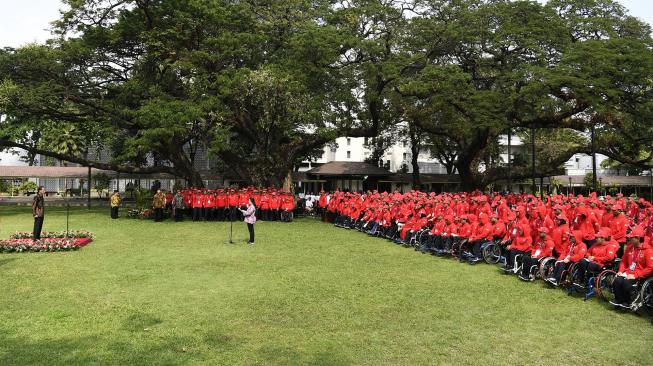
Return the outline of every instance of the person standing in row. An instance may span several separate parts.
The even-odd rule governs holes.
[[[114,190],[114,191],[110,198],[111,213],[111,217],[112,219],[116,219],[118,218],[118,214],[119,208],[121,202],[121,198],[118,190]]]
[[[155,222],[161,222],[163,219],[163,211],[165,207],[166,203],[166,198],[165,194],[162,193],[160,189],[159,189],[153,198],[153,203]]]
[[[34,218],[33,239],[35,241],[40,239],[44,218],[44,211],[45,207],[44,200],[45,189],[43,186],[39,186],[36,194],[33,200],[32,209],[32,213]]]
[[[181,193],[180,191],[177,191],[173,198],[172,205],[173,215],[175,219],[176,222],[179,222],[183,220],[183,216],[185,205],[185,198]]]
[[[254,231],[254,225],[256,222],[256,218],[255,214],[256,212],[256,208],[254,198],[250,198],[245,210],[239,209],[244,216],[244,220],[247,224],[248,229],[249,233],[249,238],[248,245],[254,245],[254,238],[255,240]]]

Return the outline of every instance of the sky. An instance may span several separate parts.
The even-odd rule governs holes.
[[[0,0],[0,47],[18,47],[30,43],[42,43],[49,38],[49,23],[59,17],[59,9],[63,7],[61,1],[57,0]],[[619,2],[627,8],[631,14],[653,25],[653,0],[619,0]],[[17,157],[6,154],[0,153],[0,165],[12,165],[18,162]],[[545,0],[538,0],[544,3]]]
[[[28,43],[35,42],[42,43],[50,36],[47,30],[49,23],[59,17],[59,9],[63,7],[60,0],[0,0],[0,47],[8,46],[17,47]],[[630,12],[633,15],[653,25],[653,0],[619,0]],[[546,0],[538,0],[542,3]]]

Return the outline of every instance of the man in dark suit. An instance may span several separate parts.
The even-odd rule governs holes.
[[[33,199],[32,210],[33,215],[34,219],[33,240],[40,240],[40,237],[44,219],[44,199],[45,189],[43,186],[39,186],[37,193]]]

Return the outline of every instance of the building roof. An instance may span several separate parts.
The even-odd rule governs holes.
[[[602,182],[603,186],[608,187],[612,185],[619,186],[647,187],[651,186],[651,176],[611,176],[607,175],[605,176],[598,176],[598,180]],[[563,175],[553,177],[563,186],[569,185],[569,178],[571,178],[571,184],[575,186],[584,185],[585,176],[576,176]]]
[[[49,166],[0,166],[0,178],[83,178],[87,178],[88,174],[88,167],[71,167]],[[121,173],[120,177],[124,179],[130,178],[143,177],[149,178],[174,179],[172,175],[163,173],[149,174],[127,174]],[[99,173],[103,173],[112,177],[118,174],[114,171],[91,168],[91,174],[94,175]]]
[[[87,177],[88,173],[88,167],[67,167],[45,166],[0,166],[0,177],[3,178],[81,178]],[[92,168],[90,173],[95,174],[102,172],[108,174],[115,173]]]
[[[387,176],[393,174],[387,170],[365,162],[355,162],[333,161],[312,169],[307,172],[309,175],[322,176]]]
[[[458,175],[454,174],[420,174],[420,180],[422,184],[458,184],[460,181]],[[383,179],[383,181],[391,182],[404,183],[412,183],[412,174],[408,173],[395,173],[388,177]]]

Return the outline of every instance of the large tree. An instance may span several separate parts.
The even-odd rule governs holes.
[[[510,128],[558,129],[567,127],[585,133],[593,126],[597,132],[597,151],[619,160],[632,160],[644,143],[650,123],[641,119],[651,107],[651,54],[649,27],[627,15],[622,7],[610,0],[594,1],[576,0],[552,1],[547,6],[525,1],[444,1],[425,1],[424,17],[414,22],[414,43],[415,73],[406,77],[400,89],[403,95],[420,98],[432,117],[423,121],[421,128],[435,137],[452,141],[457,153],[454,165],[460,176],[463,190],[482,187],[507,175],[506,166],[496,159],[498,138]],[[542,161],[536,175],[546,175],[554,172],[575,152],[590,152],[589,142],[567,145]],[[532,172],[526,167],[513,169],[514,178],[530,177]],[[645,127],[638,131],[636,126]]]
[[[210,148],[226,167],[249,182],[279,185],[295,163],[338,136],[374,136],[390,118],[385,117],[386,92],[396,76],[395,46],[406,18],[400,1],[348,1],[340,3],[324,0],[227,1],[71,0],[54,28],[56,37],[44,45],[32,45],[19,49],[5,49],[0,56],[0,109],[10,117],[1,125],[0,146],[15,147],[64,160],[122,172],[150,173],[165,172],[183,177],[193,184],[201,185],[201,178],[194,161],[198,147]],[[80,129],[93,131],[97,141],[111,150],[112,161],[103,163],[56,151],[34,139],[43,120],[77,125]]]

